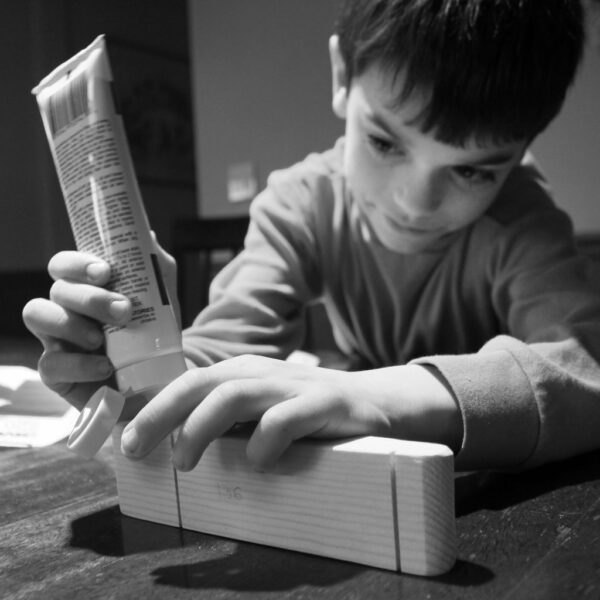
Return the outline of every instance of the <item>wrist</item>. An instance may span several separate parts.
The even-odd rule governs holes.
[[[461,411],[449,385],[440,373],[432,366],[411,364],[356,373],[369,388],[372,399],[385,416],[389,424],[389,435],[396,438],[440,443],[447,445],[456,453],[461,447],[463,435],[463,428]]]

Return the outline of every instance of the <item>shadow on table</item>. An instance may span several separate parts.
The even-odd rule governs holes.
[[[434,591],[439,584],[463,587],[474,587],[491,581],[494,577],[493,572],[485,567],[459,559],[450,572],[442,576],[426,578],[366,567],[341,561],[247,544],[238,545],[231,555],[185,565],[181,564],[157,568],[152,574],[158,584],[197,589],[225,589],[235,591],[281,591],[310,586],[316,594],[317,588],[328,588],[353,579],[360,588],[364,585],[362,574],[370,583],[370,590],[374,595],[377,588],[409,587],[413,590]]]
[[[159,567],[152,572],[156,584],[197,589],[224,589],[234,591],[284,591],[309,586],[314,588],[330,587],[355,578],[368,569],[359,565],[252,544],[235,542],[228,554],[195,562]]]
[[[237,591],[284,591],[309,586],[313,588],[330,588],[363,576],[384,586],[408,585],[412,588],[432,590],[436,584],[471,587],[484,584],[494,578],[494,574],[486,567],[462,560],[458,561],[449,573],[435,578],[424,578],[375,569],[351,563],[249,543],[240,543],[232,540],[122,516],[116,505],[76,519],[71,524],[70,547],[84,548],[105,556],[123,557],[174,550],[180,552],[165,555],[178,563],[155,568],[150,573],[157,585],[199,589],[217,589]]]
[[[226,539],[122,516],[116,505],[72,521],[71,546],[89,549],[99,554],[113,556],[152,555],[143,560],[156,585],[211,590],[283,592],[311,586],[312,591],[322,589],[323,594],[335,587],[339,591],[365,585],[380,589],[393,589],[410,592],[413,597],[426,597],[450,587],[465,588],[484,585],[495,579],[495,573],[485,566],[459,559],[450,573],[434,578],[422,578],[374,569],[350,563],[248,543],[240,543]],[[535,499],[560,511],[568,510],[575,498],[598,496],[600,477],[600,451],[521,473],[488,473],[458,474],[456,482],[457,518],[483,510],[499,511]]]
[[[119,505],[114,506],[92,513],[72,521],[71,526],[71,536],[69,544],[71,547],[88,549],[104,556],[126,556],[139,553],[154,552],[171,549],[180,548],[184,546],[182,531],[178,528],[124,516],[120,512]]]
[[[507,473],[493,472],[477,472],[456,476],[456,516],[461,517],[483,509],[501,510],[558,490],[569,487],[576,487],[589,482],[600,480],[600,451],[596,451],[527,471]]]
[[[181,550],[173,555],[166,555],[176,559],[204,558],[198,561],[157,568],[150,573],[158,584],[189,588],[213,588],[240,590],[283,591],[306,585],[329,586],[354,577],[367,567],[248,543],[240,543],[227,539],[150,522],[121,515],[119,507],[113,506],[74,520],[71,524],[70,547],[87,549],[101,555],[123,557],[139,554],[156,553],[168,550]]]

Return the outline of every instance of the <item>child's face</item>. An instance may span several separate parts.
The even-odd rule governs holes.
[[[425,134],[409,122],[420,111],[419,97],[412,98],[399,108],[393,106],[398,91],[384,71],[372,66],[354,80],[343,102],[338,101],[337,113],[346,119],[344,168],[349,188],[376,238],[389,249],[403,253],[416,253],[431,247],[444,236],[467,226],[480,217],[492,203],[511,170],[521,159],[526,147],[525,141],[503,145],[477,146],[473,141],[461,148],[437,142],[431,133]],[[399,77],[396,86],[402,83]]]

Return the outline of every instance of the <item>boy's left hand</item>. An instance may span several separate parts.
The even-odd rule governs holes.
[[[122,441],[122,450],[128,457],[142,457],[177,427],[181,426],[173,451],[173,463],[180,471],[194,468],[209,443],[238,423],[258,422],[247,446],[247,455],[256,470],[270,470],[291,442],[302,437],[342,437],[360,435],[390,435],[390,422],[382,409],[368,400],[375,390],[367,390],[352,373],[296,364],[274,359],[248,355],[230,359],[205,368],[191,369],[175,380],[146,405],[125,429]]]

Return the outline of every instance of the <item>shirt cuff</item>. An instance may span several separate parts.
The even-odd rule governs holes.
[[[508,350],[487,350],[476,354],[464,355],[444,355],[425,357],[414,360],[410,364],[428,364],[436,367],[446,379],[455,396],[461,411],[464,431],[462,446],[456,458],[457,469],[500,468],[517,468],[530,457],[536,447],[539,434],[539,419],[536,402],[529,380],[518,363]]]

